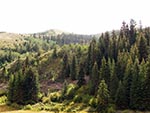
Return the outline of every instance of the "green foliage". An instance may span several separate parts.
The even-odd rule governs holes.
[[[72,61],[71,66],[71,70],[70,68],[71,73],[69,74],[71,74],[71,78],[72,80],[76,80],[77,74],[77,70],[76,57],[74,55]]]
[[[77,83],[79,87],[80,87],[86,83],[85,79],[84,78],[84,74],[85,76],[83,65],[82,66],[81,64],[80,69],[78,77],[78,82]]]
[[[51,93],[50,96],[50,100],[53,102],[59,102],[61,99],[61,94],[58,92],[53,92],[55,93]]]
[[[8,100],[9,101],[12,103],[16,102],[17,103],[22,104],[33,103],[37,101],[38,99],[39,87],[38,76],[35,70],[34,70],[30,68],[26,71],[26,72],[23,78],[22,72],[21,70],[17,73],[19,74],[13,75],[11,77],[9,83]]]
[[[92,73],[90,79],[91,79],[90,81],[90,85],[89,88],[90,86],[89,90],[90,94],[94,95],[96,91],[98,88],[99,79],[99,75],[98,66],[96,62],[95,61],[93,68],[92,69]]]
[[[124,109],[127,107],[123,105],[126,105],[125,101],[126,103],[126,98],[124,97],[126,97],[125,93],[125,89],[121,81],[119,82],[119,86],[116,93],[115,99],[115,103],[119,109]]]
[[[27,110],[32,110],[33,109],[31,105],[29,104],[23,107],[25,108],[22,109]]]
[[[102,111],[102,112],[106,110],[107,106],[108,106],[110,97],[107,84],[106,85],[105,80],[101,80],[100,84],[99,84],[97,96],[98,102],[97,110],[98,112]]]
[[[0,99],[0,104],[3,104],[7,102],[7,96],[3,95],[5,96],[1,96]]]

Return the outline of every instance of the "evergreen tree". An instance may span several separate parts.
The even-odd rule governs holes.
[[[132,73],[133,77],[130,91],[130,107],[133,109],[139,109],[140,107],[139,102],[140,104],[141,98],[142,94],[141,96],[142,90],[142,80],[141,82],[142,79],[139,74],[140,69],[139,65],[139,61],[137,57],[133,66],[132,72],[133,74]]]
[[[61,75],[62,79],[64,79],[68,77],[69,77],[70,73],[70,68],[68,59],[68,55],[66,53],[63,58],[63,65]]]
[[[84,69],[82,64],[81,63],[80,68],[78,78],[78,82],[77,83],[79,87],[80,87],[86,83],[84,76]]]
[[[115,101],[115,96],[118,88],[119,82],[119,80],[116,74],[116,70],[115,67],[116,69],[115,65],[115,61],[113,60],[111,64],[109,65],[111,65],[110,72],[110,88],[109,86],[110,91],[110,95],[113,101]]]
[[[27,103],[37,102],[38,99],[39,87],[38,75],[36,71],[31,68],[29,68],[26,73],[26,75],[24,79],[23,85],[24,95],[24,101]]]
[[[53,51],[52,56],[53,59],[57,58],[57,48],[55,47]]]
[[[12,103],[13,102],[15,101],[14,97],[15,89],[15,81],[16,79],[14,75],[11,75],[9,81],[8,94],[8,101]]]
[[[100,112],[105,112],[106,109],[109,103],[109,101],[110,97],[108,88],[106,82],[105,84],[105,80],[101,80],[99,85],[98,88],[97,98],[98,100],[97,110],[98,112],[102,111]]]
[[[140,63],[144,57],[145,61],[146,60],[148,56],[148,51],[146,39],[143,35],[142,33],[139,37],[138,44],[139,57]]]
[[[131,57],[128,59],[127,67],[126,65],[125,75],[123,79],[123,82],[125,94],[125,100],[126,98],[124,106],[127,108],[131,107],[130,106],[130,90],[132,82],[132,73],[133,63]]]
[[[90,75],[92,71],[91,72],[92,65],[91,61],[92,63],[91,58],[91,43],[90,46],[89,45],[88,50],[86,62],[86,74],[89,75]]]
[[[125,109],[126,108],[125,104],[127,104],[125,102],[126,100],[125,96],[126,98],[125,93],[125,87],[123,85],[121,81],[120,80],[119,84],[116,94],[115,98],[115,102],[117,106],[117,108],[121,109]]]
[[[76,57],[74,55],[72,60],[71,67],[71,71],[70,69],[71,73],[70,72],[71,76],[71,79],[74,80],[76,79],[77,75],[77,69],[76,64],[77,66],[76,61]]]
[[[130,45],[133,45],[135,43],[136,39],[136,28],[135,30],[136,23],[132,18],[130,21],[130,35],[129,39]]]
[[[107,85],[109,85],[110,79],[110,71],[107,61],[106,63],[106,59],[103,57],[101,66],[100,71],[100,80],[104,79]]]
[[[150,110],[150,105],[149,107],[150,103],[150,58],[149,56],[147,63],[147,64],[146,68],[147,66],[146,71],[146,78],[144,84],[144,90],[143,92],[144,94],[143,100],[144,104],[143,102],[144,106],[144,110]]]
[[[99,81],[99,77],[98,66],[96,62],[95,61],[93,68],[92,69],[92,73],[90,81],[90,94],[94,95],[98,88]]]

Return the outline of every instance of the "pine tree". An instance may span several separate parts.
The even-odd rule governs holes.
[[[133,45],[135,43],[136,39],[136,28],[135,30],[136,23],[132,18],[130,21],[130,35],[129,39],[130,45]]]
[[[125,102],[124,107],[125,105],[127,109],[128,108],[130,107],[130,90],[132,82],[132,76],[133,78],[132,73],[133,63],[131,57],[128,59],[128,62],[126,67],[125,74],[123,79],[123,83],[125,90],[124,88],[125,92],[125,100],[126,98]]]
[[[12,103],[12,102],[16,101],[14,100],[15,86],[15,81],[16,79],[14,75],[11,75],[9,81],[8,94],[8,101]]]
[[[140,63],[144,57],[145,61],[146,60],[148,56],[148,51],[146,39],[142,34],[139,36],[138,45],[139,57]]]
[[[119,80],[116,74],[116,70],[115,67],[116,69],[115,65],[115,61],[113,60],[111,64],[109,65],[111,65],[110,72],[110,88],[109,86],[110,91],[110,95],[113,101],[115,101],[115,96],[118,88],[119,82]]]
[[[125,88],[120,80],[119,85],[119,86],[117,90],[115,98],[115,102],[117,106],[117,108],[121,109],[125,109],[126,108],[125,103],[126,105],[125,100],[126,102],[125,93]]]
[[[84,76],[84,69],[82,64],[81,63],[80,68],[78,78],[78,82],[77,83],[79,87],[80,87],[86,83]]]
[[[76,62],[76,58],[77,57],[73,56],[71,67],[71,70],[70,68],[71,73],[69,74],[71,74],[71,78],[72,80],[76,80],[77,74],[77,69],[76,64],[77,66]]]
[[[98,100],[97,110],[98,112],[102,111],[100,112],[105,112],[106,109],[109,103],[109,101],[110,97],[108,88],[106,82],[105,84],[105,80],[101,80],[99,85],[98,88],[97,98]]]
[[[144,91],[144,96],[143,100],[144,104],[143,102],[145,108],[143,109],[148,110],[150,110],[150,105],[149,107],[150,103],[150,58],[149,56],[147,63],[147,64],[146,68],[147,66],[146,71],[146,78],[144,84],[144,89],[143,93]]]
[[[31,68],[29,68],[26,73],[26,75],[24,79],[23,87],[24,91],[24,101],[28,103],[37,102],[38,99],[39,87],[38,75],[36,71]]]
[[[57,48],[55,47],[52,54],[52,58],[55,59],[57,58]]]
[[[141,77],[139,75],[139,61],[137,57],[136,59],[133,66],[132,71],[133,79],[132,80],[130,92],[130,107],[133,109],[138,109],[139,107],[139,101],[141,97],[140,95],[142,91],[141,90],[141,86],[142,82],[141,81]]]
[[[68,55],[66,53],[63,58],[63,65],[61,75],[61,77],[64,81],[65,78],[69,77],[70,73],[70,68],[68,59]]]
[[[104,79],[107,85],[109,85],[110,79],[110,70],[108,66],[108,63],[107,63],[105,58],[103,57],[102,61],[100,62],[102,62],[100,70],[100,80]]]
[[[90,89],[90,94],[94,95],[98,88],[99,81],[99,77],[98,66],[96,62],[95,61],[93,68],[92,69],[92,73],[90,81],[90,88],[89,91]]]
[[[91,55],[91,43],[90,46],[89,45],[88,50],[87,57],[86,62],[87,60],[86,65],[86,75],[90,75],[92,71],[91,70],[92,66]]]

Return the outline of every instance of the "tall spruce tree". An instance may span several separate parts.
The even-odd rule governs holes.
[[[132,69],[132,75],[133,75],[130,91],[130,108],[134,109],[138,109],[139,107],[139,101],[141,97],[141,91],[142,93],[141,86],[142,82],[141,81],[141,77],[139,75],[139,62],[138,58],[136,58]]]
[[[146,68],[147,66],[146,71],[146,77],[144,85],[144,90],[143,93],[144,91],[144,96],[143,100],[144,104],[143,102],[144,106],[144,110],[150,110],[150,55],[147,62],[147,64]]]
[[[143,35],[144,34],[141,34],[139,35],[138,44],[139,58],[139,59],[141,63],[142,59],[145,59],[146,60],[148,56],[148,51],[146,39]]]
[[[118,109],[125,109],[126,108],[125,104],[126,104],[125,92],[125,88],[121,81],[120,80],[119,84],[116,94],[115,99],[115,103]]]
[[[77,57],[73,56],[72,63],[71,62],[71,67],[70,71],[71,77],[72,80],[76,80],[77,74],[77,68],[76,64],[77,66],[76,62],[76,58]]]
[[[105,80],[101,80],[99,85],[98,88],[97,97],[98,101],[97,110],[99,112],[105,112],[106,109],[109,103],[109,101],[110,97],[108,88],[106,82],[105,84]]]
[[[126,67],[125,74],[123,79],[123,83],[125,92],[125,100],[126,98],[125,102],[124,107],[125,105],[127,109],[128,108],[130,107],[130,90],[132,82],[132,71],[133,65],[132,58],[130,57],[127,62],[128,62]]]
[[[107,62],[105,58],[103,57],[102,61],[100,62],[102,62],[100,70],[100,80],[104,79],[107,85],[109,85],[110,79],[110,70]]]
[[[119,82],[119,80],[116,74],[115,60],[114,62],[114,59],[110,65],[109,63],[110,71],[110,85],[109,83],[110,86],[109,87],[111,99],[112,99],[114,103],[115,99],[115,96],[118,88]]]
[[[90,88],[89,91],[90,89],[90,94],[94,95],[98,88],[99,81],[99,77],[98,66],[96,62],[95,61],[93,68],[92,69],[92,73],[90,81]]]
[[[34,70],[35,69],[29,68],[26,73],[26,76],[25,76],[23,85],[24,89],[24,101],[28,103],[35,102],[37,102],[38,98],[39,88],[38,73]]]
[[[79,87],[80,87],[86,83],[84,76],[85,75],[84,71],[83,64],[80,64],[80,68],[78,78],[78,82],[77,83]]]

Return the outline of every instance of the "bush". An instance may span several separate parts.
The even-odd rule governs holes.
[[[91,96],[87,94],[86,95],[82,95],[82,102],[84,103],[88,103],[92,97],[93,96]]]
[[[50,96],[50,100],[53,102],[59,102],[61,99],[61,94],[58,92],[53,92],[55,93],[51,93]]]
[[[76,86],[73,84],[69,84],[67,88],[67,91],[65,97],[66,95],[66,99],[73,99],[74,96],[76,91]]]
[[[115,106],[113,105],[109,105],[107,109],[106,108],[107,113],[116,113]]]
[[[50,98],[48,97],[43,97],[42,99],[42,103],[47,104],[45,103],[50,103]]]
[[[23,107],[25,108],[22,109],[27,110],[32,110],[32,106],[29,104]]]
[[[79,103],[82,101],[82,97],[80,95],[76,95],[73,99],[74,102]]]
[[[92,97],[89,102],[89,105],[92,107],[96,108],[98,104],[98,102],[97,98]]]
[[[5,96],[0,97],[0,104],[6,103],[7,99],[8,98],[4,95]]]
[[[12,103],[11,105],[10,103],[11,107],[18,109],[22,108],[22,106],[21,106],[16,103]]]
[[[7,95],[7,91],[5,90],[0,90],[0,97],[6,95]]]

